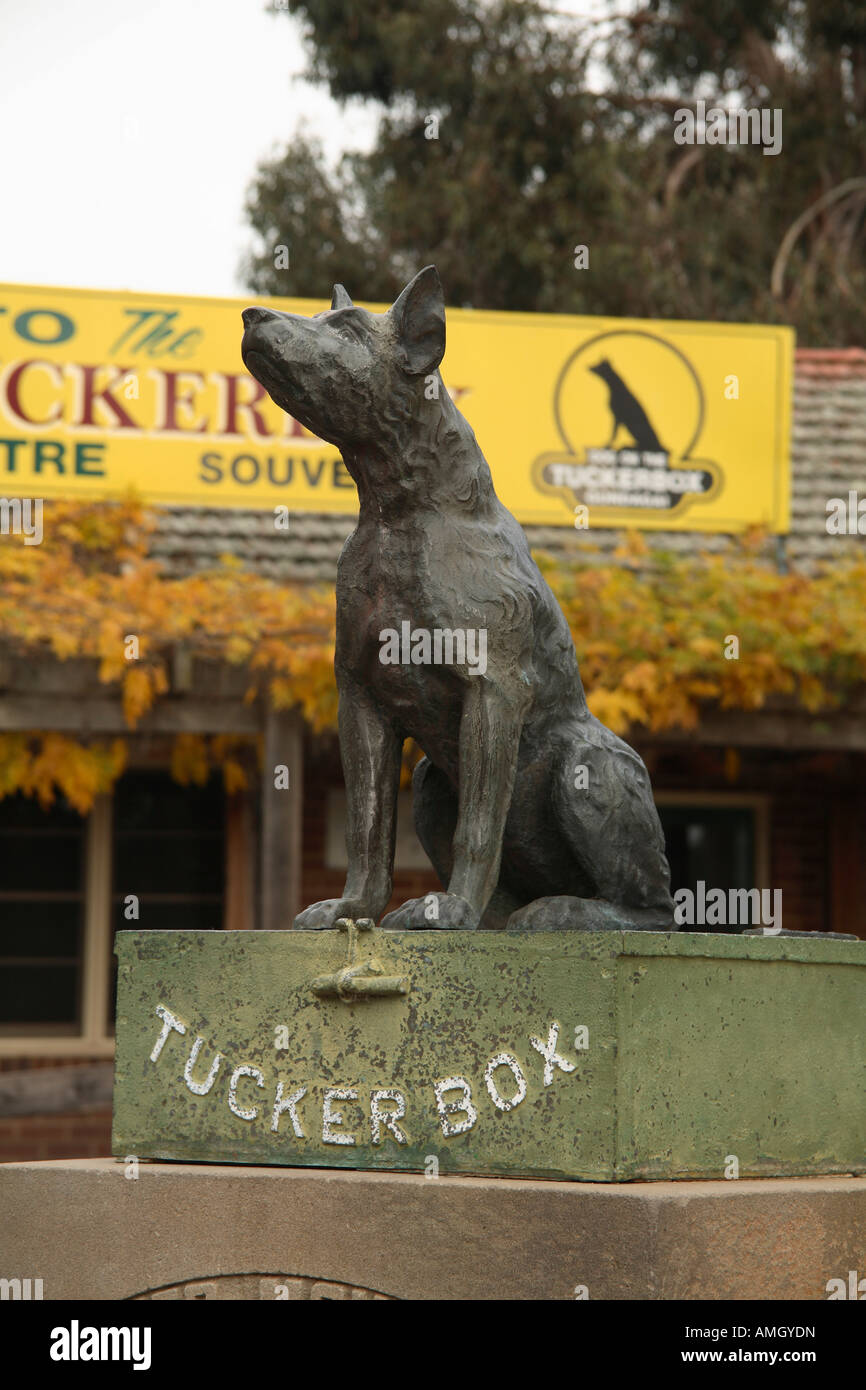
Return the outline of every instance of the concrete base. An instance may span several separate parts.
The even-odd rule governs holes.
[[[0,1164],[0,1278],[42,1279],[44,1299],[351,1299],[678,1300],[827,1300],[829,1280],[850,1283],[850,1270],[866,1274],[866,1178],[837,1178],[598,1184],[329,1170],[146,1163],[134,1167],[112,1159]]]

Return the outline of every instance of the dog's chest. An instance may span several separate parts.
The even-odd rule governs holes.
[[[359,544],[356,537],[343,554],[338,581],[338,647],[341,665],[376,695],[377,701],[412,732],[431,722],[440,725],[459,722],[468,662],[480,663],[477,634],[467,631],[466,616],[452,586],[453,576],[441,570],[429,547],[415,538],[374,536]]]
[[[407,621],[414,631],[465,627],[469,617],[467,605],[460,592],[459,573],[455,573],[453,558],[444,556],[432,538],[422,530],[405,533],[371,529],[367,535],[356,534],[351,540],[341,560],[337,583],[338,621],[345,624],[347,637],[353,629],[366,647],[383,630],[400,629]],[[364,634],[357,632],[359,622]]]

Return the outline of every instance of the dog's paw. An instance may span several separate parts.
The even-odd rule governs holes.
[[[334,929],[338,920],[345,917],[354,920],[370,916],[358,902],[346,899],[332,899],[314,903],[295,917],[293,927],[298,930],[323,930]]]
[[[388,930],[419,930],[452,929],[475,930],[479,927],[480,916],[468,901],[457,895],[445,893],[429,893],[425,897],[409,900],[384,918],[381,923],[381,927]]]

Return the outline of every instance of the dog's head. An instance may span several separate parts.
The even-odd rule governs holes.
[[[442,289],[436,268],[430,265],[416,275],[387,312],[378,315],[354,305],[342,285],[335,285],[331,308],[310,318],[261,307],[248,308],[242,313],[245,327],[241,348],[244,364],[280,407],[318,436],[343,448],[359,447],[378,438],[386,411],[392,419],[394,408],[419,391],[423,397],[424,378],[437,369],[445,350],[445,319]]]
[[[589,367],[589,371],[606,381],[609,381],[612,371],[611,364],[607,358],[603,358],[597,363]]]

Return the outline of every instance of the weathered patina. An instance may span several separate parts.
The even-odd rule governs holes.
[[[362,934],[347,958],[347,932],[119,932],[119,965],[113,1153],[153,1158],[604,1180],[812,1175],[866,1171],[864,994],[866,955],[860,942],[696,934],[519,932],[471,934],[372,930]],[[370,993],[352,994],[346,983],[370,980]],[[396,984],[393,994],[374,992],[382,978]]]
[[[348,873],[342,897],[312,904],[294,922],[299,929],[332,929],[341,917],[379,919],[392,895],[396,803],[403,745],[411,737],[425,753],[412,781],[416,830],[445,891],[409,901],[390,913],[383,924],[395,929],[502,927],[568,930],[674,929],[669,869],[647,770],[637,753],[589,713],[569,625],[530,553],[524,531],[496,496],[488,466],[469,425],[451,400],[438,369],[445,350],[445,304],[437,271],[429,265],[409,283],[386,314],[375,314],[353,304],[344,287],[335,285],[331,309],[310,318],[258,306],[244,311],[243,361],[274,401],[318,436],[338,446],[358,489],[361,516],[338,565],[335,671],[339,694],[340,747],[347,792]]]

